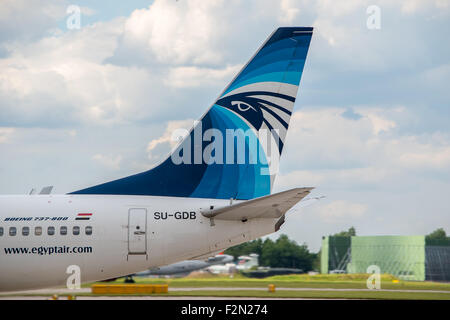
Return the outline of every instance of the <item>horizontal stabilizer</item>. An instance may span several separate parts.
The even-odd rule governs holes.
[[[211,210],[202,211],[203,216],[209,218],[213,218],[221,220],[244,220],[258,218],[279,218],[295,205],[308,195],[313,188],[309,187],[307,188],[297,188],[247,201],[232,205]]]

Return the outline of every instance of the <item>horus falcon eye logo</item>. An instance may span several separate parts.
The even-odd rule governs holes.
[[[293,97],[281,94],[269,92],[262,92],[257,91],[234,94],[220,99],[215,103],[218,105],[226,108],[236,113],[246,120],[258,131],[262,126],[264,122],[270,130],[275,129],[279,129],[283,127],[287,130],[288,124],[284,119],[288,119],[291,115],[291,111],[286,108],[277,104],[281,101],[283,105],[292,105],[295,100]],[[264,116],[269,113],[272,116],[270,120]]]
[[[292,108],[295,101],[295,97],[278,93],[263,91],[253,91],[229,95],[217,100],[216,105],[229,109],[243,118],[249,123],[258,131],[262,128],[264,123],[271,132],[278,144],[280,154],[284,143],[278,133],[287,130]]]

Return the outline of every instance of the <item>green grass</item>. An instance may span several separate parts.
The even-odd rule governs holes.
[[[297,290],[289,290],[289,288],[356,289],[367,289],[366,284],[367,274],[337,275],[292,275],[278,276],[262,279],[251,279],[237,274],[233,279],[223,275],[195,274],[185,278],[164,279],[135,277],[136,283],[163,284],[169,284],[169,293],[153,295],[151,296],[200,297],[206,296],[215,297],[238,297],[295,298],[342,299],[382,299],[445,300],[450,300],[450,283],[400,281],[393,284],[394,277],[390,275],[381,275],[381,289],[396,289],[400,291],[379,291],[375,290],[365,291]],[[243,290],[207,290],[212,287],[247,288]],[[273,293],[268,292],[267,288],[269,284],[273,284],[278,288],[287,288],[287,290],[277,290]],[[404,292],[399,290],[426,290],[447,291],[449,292]],[[44,296],[49,296],[53,294],[19,294],[18,297],[25,295]],[[78,293],[77,296],[92,296],[92,293]],[[200,288],[200,290],[182,290],[189,287]],[[123,278],[109,283],[123,283]],[[170,291],[170,288],[181,288],[181,291]],[[264,288],[267,290],[254,290],[250,288]],[[93,284],[86,284],[82,287],[89,287]],[[62,298],[68,294],[61,294]],[[139,294],[129,296],[143,296]]]
[[[184,288],[193,287],[197,288],[220,287],[225,287],[229,288],[234,287],[266,287],[270,284],[274,284],[276,287],[291,288],[314,288],[353,289],[367,289],[366,280],[369,275],[363,274],[343,274],[339,275],[296,275],[276,276],[263,279],[250,279],[237,274],[233,279],[227,276],[207,275],[202,275],[202,277],[194,276],[183,278],[166,279],[152,278],[143,278],[135,277],[136,283],[166,284],[174,288]],[[396,283],[391,282],[396,278],[390,275],[381,275],[381,289],[388,289],[411,290],[429,290],[450,291],[450,284],[446,283],[424,282],[400,281]],[[123,283],[123,279],[120,279],[111,283]],[[85,286],[89,288],[90,284]]]

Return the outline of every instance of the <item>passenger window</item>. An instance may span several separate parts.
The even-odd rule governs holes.
[[[10,227],[9,230],[9,235],[11,236],[15,236],[17,232],[16,227]]]
[[[35,227],[35,235],[38,236],[42,235],[42,227]]]
[[[0,227],[0,236],[3,236],[4,232],[4,231],[3,227]]]
[[[87,226],[86,225],[85,230],[86,235],[92,235],[92,226]]]
[[[55,228],[53,226],[49,226],[48,229],[48,235],[54,235],[55,233]]]
[[[30,227],[23,227],[22,230],[22,235],[24,236],[28,236],[30,231],[29,228]]]
[[[66,226],[62,226],[60,229],[60,234],[63,235],[67,235],[67,227]]]
[[[78,226],[74,226],[73,229],[73,235],[79,235],[80,233],[80,227]]]

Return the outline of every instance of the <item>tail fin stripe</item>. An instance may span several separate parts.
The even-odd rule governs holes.
[[[290,116],[292,115],[292,112],[272,102],[267,100],[257,99],[256,101],[261,104],[264,105],[268,105],[277,109],[281,111]]]
[[[275,72],[264,74],[259,75],[239,82],[230,87],[229,91],[227,93],[230,91],[246,85],[251,84],[258,82],[272,82],[285,83],[293,85],[298,85],[299,81],[301,77],[301,72],[289,72],[282,71],[278,72]],[[290,77],[285,78],[286,73]]]
[[[270,73],[272,72],[276,72],[280,70],[286,70],[289,65],[290,64],[292,59],[284,59],[279,61],[273,62],[273,59],[270,59],[270,57],[267,57],[267,62],[263,61],[261,61],[258,65],[254,66],[250,66],[252,67],[252,69],[247,71],[239,76],[236,80],[239,81],[243,81],[248,79],[254,77],[264,74]]]
[[[231,95],[235,97],[246,96],[255,96],[259,95],[266,96],[270,96],[278,98],[280,98],[293,102],[295,102],[295,97],[280,93],[267,91],[247,91],[240,93],[232,94],[232,91],[231,93],[224,96],[220,99],[217,101],[219,101]]]
[[[294,101],[297,94],[298,89],[298,85],[284,84],[280,88],[279,83],[275,82],[267,81],[269,82],[261,82],[245,85],[247,86],[237,88],[227,93],[222,95],[219,99],[234,95],[241,93],[252,94],[258,93],[264,95],[271,94],[281,94],[285,95]],[[278,91],[273,91],[274,86],[278,86]]]
[[[261,105],[261,108],[272,115],[275,118],[287,129],[288,127],[288,123],[287,123],[272,110],[269,108],[263,105]]]
[[[274,138],[277,143],[278,148],[280,153],[281,153],[282,150],[284,145],[278,134],[274,129],[270,123],[266,120],[264,120],[264,122],[267,126],[274,136]]]

